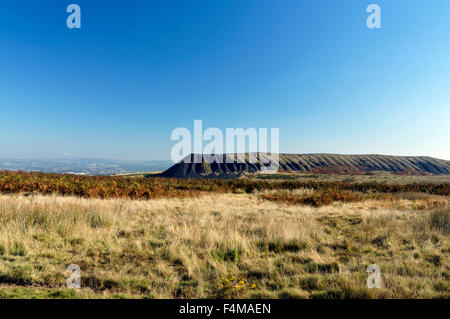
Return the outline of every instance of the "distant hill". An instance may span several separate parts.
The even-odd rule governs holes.
[[[349,155],[327,154],[280,154],[279,159],[279,172],[327,174],[368,174],[376,172],[387,172],[402,175],[450,175],[450,161],[428,157],[375,155]],[[179,162],[160,174],[165,177],[192,178],[206,177],[229,178],[238,177],[242,175],[258,173],[263,165],[260,161],[252,164],[249,160],[249,154],[239,154],[240,158],[245,158],[245,162],[239,163],[236,161],[229,163],[209,163],[200,155],[202,163],[192,163],[195,155],[191,154],[191,163]]]

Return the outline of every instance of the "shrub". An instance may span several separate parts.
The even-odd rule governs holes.
[[[318,290],[319,288],[319,281],[317,277],[312,276],[308,276],[306,277],[300,278],[299,283],[300,287],[305,290],[311,291],[312,290]]]
[[[297,252],[303,250],[304,250],[308,247],[307,243],[301,241],[296,239],[294,239],[286,241],[279,239],[275,239],[277,240],[272,240],[268,242],[260,241],[257,245],[261,250],[265,250],[266,249],[271,252],[279,253],[288,252]]]
[[[14,267],[13,269],[8,272],[2,273],[0,271],[0,284],[12,284],[20,286],[27,286],[32,284],[32,280],[30,274],[30,269],[29,269],[25,267]]]
[[[345,296],[344,292],[342,290],[336,289],[328,289],[330,290],[315,292],[313,292],[310,297],[312,298],[310,299],[343,299]]]
[[[256,288],[256,284],[250,282],[243,278],[238,278],[234,276],[229,277],[231,278],[224,278],[220,280],[213,291],[214,296],[217,298],[236,298],[247,291],[252,290]]]
[[[317,263],[310,263],[306,265],[306,270],[311,273],[328,273],[339,272],[339,266],[337,263],[333,262],[331,263],[325,263],[321,264]]]
[[[364,198],[361,194],[349,191],[330,191],[317,191],[311,194],[303,195],[293,195],[285,193],[272,194],[268,195],[262,195],[261,198],[272,201],[279,202],[292,205],[307,205],[315,207],[319,207],[332,204],[334,201],[347,202],[351,202],[360,201],[364,199]]]
[[[14,256],[24,256],[25,254],[25,250],[24,245],[18,242],[14,242],[14,243],[10,249],[9,248],[9,253]]]
[[[450,234],[450,208],[445,208],[441,209],[437,209],[431,212],[429,217],[429,221],[431,228],[441,232],[445,234]]]
[[[218,248],[216,252],[219,259],[228,262],[235,262],[237,261],[239,256],[239,252],[238,249],[220,248]]]

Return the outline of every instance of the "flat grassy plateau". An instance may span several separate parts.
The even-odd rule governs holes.
[[[7,298],[450,298],[450,292],[450,184],[442,178],[427,177],[376,180],[371,177],[347,176],[330,179],[323,176],[280,176],[231,180],[190,180],[136,177],[98,177],[12,172],[0,172],[0,297]],[[81,289],[66,288],[68,264],[77,264],[81,269]],[[371,264],[377,264],[381,271],[381,288],[368,289],[366,268]]]

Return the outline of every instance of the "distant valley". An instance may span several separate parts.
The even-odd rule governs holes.
[[[129,175],[154,172],[163,172],[158,176],[178,178],[232,178],[259,173],[264,164],[259,161],[253,162],[249,161],[249,154],[238,154],[244,161],[217,163],[208,163],[203,159],[202,163],[186,163],[182,162],[175,164],[170,160],[127,161],[100,159],[0,159],[0,170],[83,175]],[[381,173],[389,173],[399,175],[450,175],[450,161],[427,157],[375,155],[308,154],[280,154],[279,161],[279,173],[328,174],[332,175],[343,174],[363,175]],[[191,162],[193,162],[194,155],[190,154]]]
[[[127,161],[96,159],[0,159],[0,170],[17,171],[36,172],[68,174],[91,175],[108,175],[129,174],[143,172],[164,171],[174,163],[170,161]]]

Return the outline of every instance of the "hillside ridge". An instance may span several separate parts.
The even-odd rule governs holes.
[[[347,155],[323,153],[318,153],[314,154],[279,154],[279,173],[303,173],[326,174],[370,174],[376,172],[386,172],[401,175],[450,175],[450,161],[435,158],[426,156],[399,156],[372,154],[362,155]],[[204,160],[209,155],[193,154],[189,155],[190,159],[190,163],[182,161],[174,165],[160,175],[166,177],[189,178],[232,178],[239,177],[243,175],[261,173],[261,167],[268,165],[262,163],[259,159],[250,162],[249,158],[257,153],[246,153],[244,154],[233,154],[221,155],[225,157],[236,156],[233,162],[223,160],[221,164]],[[194,157],[200,158],[201,162],[194,163]],[[235,159],[240,158],[240,163]]]

